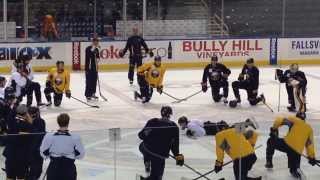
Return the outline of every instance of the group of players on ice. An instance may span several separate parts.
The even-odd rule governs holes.
[[[273,168],[273,156],[276,149],[288,155],[288,168],[293,177],[301,178],[300,167],[300,160],[305,147],[307,151],[307,158],[312,166],[320,164],[315,158],[313,130],[306,120],[306,109],[305,98],[307,81],[303,72],[299,70],[298,64],[292,64],[289,69],[284,72],[280,69],[276,69],[276,76],[281,83],[285,83],[289,102],[288,111],[297,112],[295,116],[277,117],[270,129],[270,137],[267,142],[265,168]],[[251,119],[234,125],[230,125],[223,121],[219,122],[201,122],[190,120],[184,116],[177,121],[181,128],[186,131],[186,135],[191,138],[214,134],[216,142],[216,154],[217,158],[214,169],[216,173],[220,172],[224,165],[224,153],[228,154],[233,161],[234,177],[237,180],[261,179],[261,177],[248,177],[248,173],[256,162],[255,147],[259,134],[255,131],[257,124]],[[10,108],[19,104],[25,95],[27,99],[27,107],[31,107],[34,92],[38,106],[52,105],[52,95],[54,106],[61,106],[63,94],[68,98],[72,98],[70,88],[70,72],[64,68],[64,61],[57,61],[56,66],[49,71],[44,92],[48,104],[43,103],[41,99],[41,87],[39,83],[34,81],[30,62],[32,57],[22,53],[14,63],[11,77],[8,83],[5,77],[0,77],[0,90],[1,108],[10,104]],[[184,166],[184,157],[179,150],[179,129],[176,123],[170,119],[174,109],[168,106],[163,106],[161,110],[161,117],[150,119],[138,135],[142,142],[139,148],[144,157],[145,169],[149,177],[139,177],[140,179],[155,180],[161,180],[164,173],[165,159],[169,157],[169,150],[173,153],[173,157],[180,166]],[[205,93],[208,89],[208,80],[210,85],[213,101],[217,103],[221,101],[234,109],[241,101],[239,89],[246,90],[249,103],[254,106],[261,102],[266,104],[266,99],[263,94],[258,96],[259,80],[259,69],[255,66],[253,57],[247,60],[237,80],[231,83],[235,99],[228,102],[229,86],[228,78],[232,72],[226,66],[218,62],[218,57],[213,56],[210,63],[204,69],[201,85],[201,90]],[[134,91],[135,100],[141,99],[142,104],[150,101],[155,88],[159,94],[163,94],[163,81],[166,68],[162,63],[160,56],[154,56],[154,62],[142,63],[143,54],[142,50],[153,56],[143,38],[137,35],[137,31],[135,28],[134,35],[129,38],[125,47],[118,55],[122,58],[129,50],[129,70],[128,75],[129,83],[133,84],[135,66],[137,70],[137,80],[141,92]],[[85,66],[86,82],[85,96],[89,103],[94,99],[99,99],[96,95],[96,87],[99,82],[98,70],[99,50],[99,39],[94,38],[91,46],[86,48],[86,61]],[[278,134],[278,128],[286,124],[290,129],[284,138],[280,138]],[[62,136],[71,136],[67,133],[56,132]],[[13,96],[17,99],[13,104],[11,100]],[[222,87],[223,94],[219,94]],[[238,144],[242,144],[241,151]]]

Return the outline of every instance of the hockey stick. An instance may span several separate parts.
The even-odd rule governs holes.
[[[203,91],[201,90],[199,91],[198,91],[190,95],[185,98],[172,102],[173,103],[179,103],[183,101],[186,101],[192,97],[197,95],[201,93]]]
[[[91,105],[79,99],[72,96],[71,97],[71,98],[81,103],[93,108],[101,108],[99,106],[95,105]]]
[[[213,170],[211,170],[208,172],[198,177],[193,179],[193,180],[197,180],[204,177],[205,176],[206,176],[214,172],[215,172],[214,168]],[[230,161],[229,161],[226,163],[222,165],[222,167],[226,166],[234,161],[232,160]],[[262,147],[262,145],[260,145],[256,147],[255,150],[256,150]]]
[[[192,171],[201,176],[203,175],[198,171],[188,165],[184,163],[183,165]],[[170,157],[174,159],[176,158],[172,155],[170,154],[169,154]],[[205,179],[210,180],[208,177],[204,176]]]
[[[98,75],[98,79],[97,77],[98,84],[98,88],[100,97],[105,101],[108,101],[108,99],[102,94],[101,89],[100,82],[99,73]]]
[[[161,92],[166,95],[167,95],[167,96],[172,98],[173,99],[178,100],[176,101],[182,100],[178,98],[171,95],[164,91]]]
[[[274,111],[269,104],[265,103],[264,104],[273,114],[274,112]]]

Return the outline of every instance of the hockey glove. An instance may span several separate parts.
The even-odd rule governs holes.
[[[176,161],[176,165],[181,166],[185,165],[184,164],[184,156],[181,154],[179,154],[175,156]]]
[[[46,88],[51,88],[52,86],[50,81],[46,81]]]
[[[214,170],[217,174],[218,173],[222,170],[222,163],[218,161],[216,161]]]
[[[151,50],[149,53],[150,58],[151,57],[155,56],[154,55],[154,54]]]
[[[123,50],[120,50],[119,53],[119,57],[122,58],[123,58],[125,54],[124,54]]]
[[[243,81],[244,79],[244,74],[240,73],[238,79],[239,81]]]
[[[272,138],[278,138],[279,134],[279,133],[278,129],[275,129],[272,127],[271,126],[269,136]]]
[[[202,90],[204,93],[207,91],[208,87],[207,88],[207,83],[202,83],[201,82]]]
[[[69,90],[67,90],[66,93],[65,93],[67,98],[71,98],[71,91]]]
[[[187,137],[193,137],[194,136],[194,132],[190,131],[192,130],[187,130],[186,133]]]
[[[276,77],[280,82],[280,78],[281,80],[283,76],[283,70],[279,69],[276,69]]]
[[[316,159],[314,158],[307,158],[310,160],[308,161],[310,165],[314,166],[318,163]]]
[[[158,86],[157,88],[157,92],[161,95],[163,91],[163,86]]]

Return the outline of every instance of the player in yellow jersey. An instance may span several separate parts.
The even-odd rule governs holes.
[[[257,159],[254,147],[258,138],[258,134],[254,130],[250,129],[244,129],[241,133],[235,125],[231,127],[223,130],[217,133],[215,137],[216,141],[216,153],[217,159],[215,165],[215,172],[217,173],[221,171],[223,166],[225,153],[228,154],[233,161],[233,167],[235,180],[261,180],[261,177],[248,177],[248,173],[252,168]],[[245,127],[253,125],[248,119],[246,122],[244,122]]]
[[[46,98],[48,102],[48,106],[52,104],[52,100],[51,93],[54,93],[54,105],[56,106],[60,106],[62,101],[63,95],[63,93],[65,93],[67,98],[71,98],[70,83],[70,75],[69,71],[65,70],[63,61],[57,61],[56,66],[57,67],[50,70],[47,78],[46,87],[44,91]]]
[[[147,63],[143,65],[138,68],[138,83],[140,87],[140,95],[136,90],[134,96],[136,101],[138,98],[142,100],[142,104],[143,103],[149,102],[152,96],[153,92],[153,88],[157,89],[158,93],[162,94],[163,88],[163,79],[166,69],[161,63],[161,58],[160,56],[156,56],[153,63]]]
[[[288,160],[288,167],[292,176],[300,179],[301,175],[297,170],[300,168],[300,164],[301,156],[305,148],[306,148],[307,155],[309,160],[309,163],[313,166],[317,164],[317,162],[315,159],[315,151],[314,142],[313,131],[310,125],[305,122],[306,116],[304,112],[297,112],[296,116],[282,117],[277,117],[274,122],[273,127],[270,128],[270,137],[267,142],[266,157],[267,161],[265,167],[268,168],[273,168],[273,164],[272,160],[275,150],[278,150],[287,154]],[[284,125],[289,126],[289,130],[287,134],[284,138],[278,138],[278,128]]]

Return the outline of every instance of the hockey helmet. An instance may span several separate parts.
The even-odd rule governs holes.
[[[161,115],[162,117],[166,117],[169,118],[173,113],[173,111],[171,107],[169,106],[163,106],[161,109]]]
[[[237,101],[235,100],[233,100],[229,102],[229,106],[232,108],[236,108],[237,106]]]
[[[185,116],[183,116],[178,119],[178,124],[181,124],[189,122],[188,121],[187,117]]]
[[[159,56],[155,56],[154,61],[161,61],[161,57]]]

